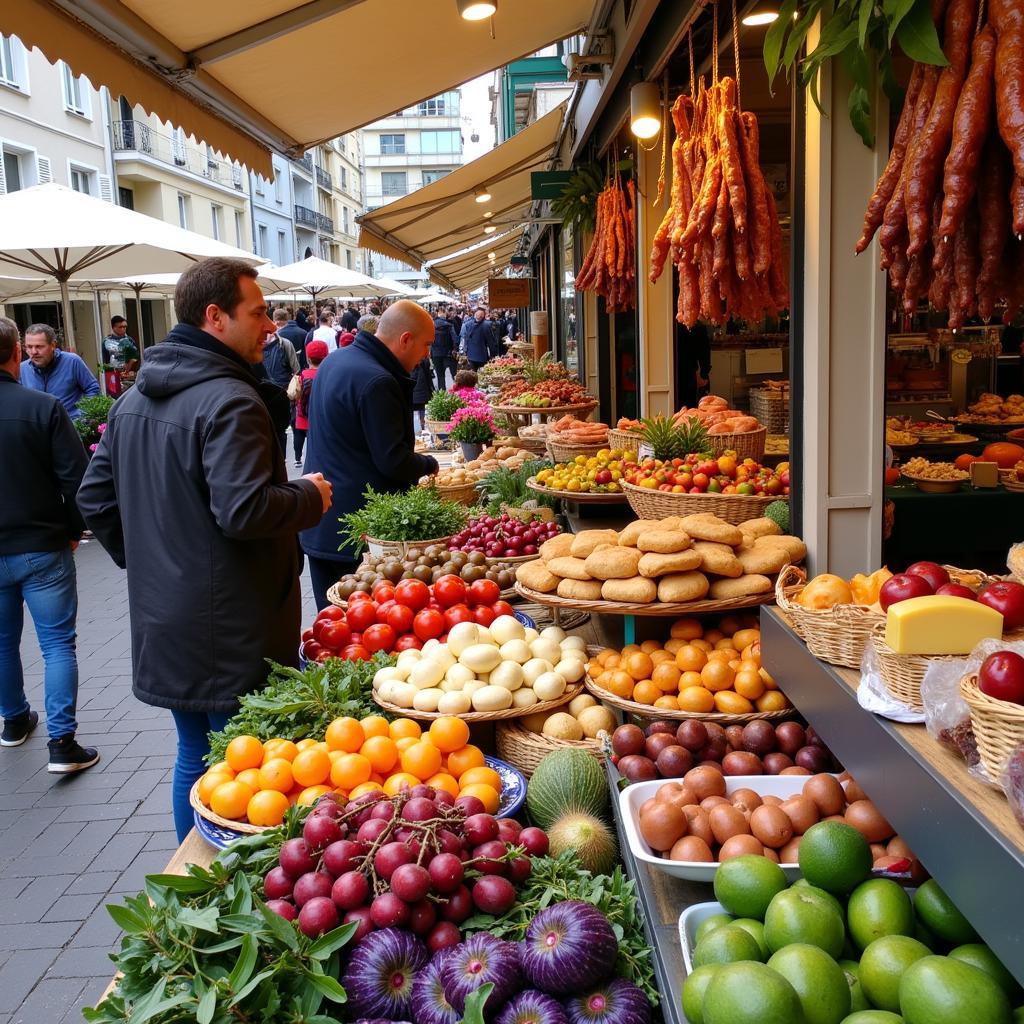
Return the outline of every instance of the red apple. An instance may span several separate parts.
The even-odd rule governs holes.
[[[904,574],[898,574],[893,576],[882,585],[879,594],[879,602],[882,610],[886,611],[891,605],[913,598],[930,595],[934,592],[928,581],[923,576]]]
[[[988,696],[1024,706],[1024,657],[1010,651],[1000,651],[988,656],[979,670],[979,689]]]
[[[961,584],[951,583],[946,583],[936,590],[936,595],[950,596],[962,598],[969,600],[976,601],[977,597],[976,593],[968,587]]]
[[[998,581],[989,584],[982,589],[978,595],[977,600],[1003,614],[1005,632],[1024,626],[1024,585],[1011,581]]]
[[[950,582],[950,578],[948,572],[935,562],[920,561],[913,564],[906,569],[906,574],[923,578],[930,584],[932,592],[937,592],[939,587]]]

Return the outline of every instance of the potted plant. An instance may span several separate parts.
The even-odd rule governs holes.
[[[379,558],[386,554],[403,556],[409,548],[432,544],[446,544],[452,535],[465,527],[467,519],[466,507],[456,502],[441,499],[436,489],[416,487],[397,494],[374,491],[372,487],[366,487],[363,507],[340,518],[342,540],[358,551],[367,545],[372,556]]]
[[[431,433],[438,434],[447,433],[450,420],[456,411],[465,406],[466,402],[460,395],[447,391],[435,391],[425,405],[425,421],[427,428]]]
[[[90,454],[95,452],[101,437],[106,429],[106,420],[110,409],[115,400],[107,396],[97,395],[81,399],[77,404],[77,408],[81,411],[81,415],[73,421],[75,428]]]
[[[457,409],[451,419],[450,439],[460,443],[464,457],[468,462],[478,457],[484,446],[494,438],[496,431],[494,420],[488,407],[481,403]]]

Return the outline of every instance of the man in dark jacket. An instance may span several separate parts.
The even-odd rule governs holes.
[[[473,319],[464,322],[460,340],[460,350],[466,357],[473,369],[478,371],[496,352],[498,341],[495,326],[486,318],[487,310],[481,306],[476,308]]]
[[[430,357],[436,377],[438,390],[445,390],[445,377],[446,369],[451,365],[458,348],[458,337],[449,321],[443,318],[438,314],[434,319],[434,339],[430,349]]]
[[[408,488],[424,475],[437,472],[437,460],[414,452],[411,370],[428,354],[435,331],[430,315],[416,304],[403,299],[389,307],[381,317],[375,335],[361,329],[353,344],[330,354],[321,365],[311,397],[305,468],[322,472],[335,485],[332,506],[318,524],[299,535],[308,559],[317,608],[327,605],[326,590],[356,566],[356,551],[341,547],[339,518],[362,507],[368,484],[376,491],[397,492]]]
[[[358,319],[359,315],[352,304],[349,304],[341,315],[341,326],[344,331],[356,333],[357,329]]]
[[[263,391],[277,386],[256,380],[249,366],[262,358],[264,337],[272,327],[254,270],[244,261],[217,258],[198,262],[182,275],[174,292],[178,323],[163,342],[149,350],[135,387],[116,403],[77,497],[85,520],[118,565],[127,568],[135,696],[143,702],[172,710],[179,738],[172,790],[176,830],[181,840],[193,825],[188,791],[204,769],[208,730],[220,728],[238,707],[238,697],[266,684],[266,658],[295,665],[299,638],[301,557],[296,532],[316,524],[330,503],[331,486],[317,473],[289,482]]]
[[[292,378],[301,372],[299,361],[292,343],[281,336],[279,329],[283,324],[284,310],[276,310],[274,314],[275,333],[268,335],[264,343],[262,365],[266,374],[266,378],[286,393]],[[281,423],[275,422],[275,434],[283,450],[287,452],[287,428],[294,420],[294,403],[288,402],[288,418]]]
[[[38,724],[38,713],[32,710],[26,698],[20,648],[23,625],[23,604],[30,611],[44,660],[44,687],[49,743],[49,772],[64,774],[88,768],[100,759],[95,749],[82,747],[75,741],[78,674],[76,654],[77,588],[73,552],[85,527],[74,498],[88,462],[85,449],[58,397],[19,386],[20,340],[16,323],[0,316],[0,449],[5,453],[0,494],[0,711],[4,719],[0,746],[20,746]]]

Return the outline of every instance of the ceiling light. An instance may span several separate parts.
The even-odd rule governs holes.
[[[493,252],[489,252],[488,255],[488,259],[492,261],[496,259],[496,254]]]
[[[481,189],[476,190],[474,196],[475,202],[480,203],[485,203],[490,201],[492,197],[491,194],[486,187]]]
[[[659,133],[661,126],[661,96],[657,83],[641,82],[634,85],[630,91],[631,133],[639,139],[652,139]]]
[[[492,211],[486,211],[482,214],[485,219],[489,219],[490,218],[494,215]]]
[[[468,21],[476,21],[483,20],[494,15],[497,9],[497,0],[455,0],[461,17]]]
[[[496,232],[496,227],[492,225],[487,225],[483,230],[485,234],[491,234]]]
[[[754,27],[767,25],[773,23],[779,17],[779,9],[778,4],[767,0],[760,0],[741,18],[743,25]]]

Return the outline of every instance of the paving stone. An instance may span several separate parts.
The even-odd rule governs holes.
[[[78,875],[68,887],[66,893],[73,894],[98,893],[103,894],[107,893],[116,882],[122,872],[116,871],[88,871]]]
[[[78,946],[72,945],[60,952],[53,962],[47,973],[47,977],[58,978],[98,978],[106,976],[108,980],[114,975],[115,969],[109,955],[111,951],[107,946]]]
[[[72,804],[62,809],[60,821],[80,821],[87,822],[103,818],[120,819],[127,819],[133,814],[140,801],[134,800],[115,803],[98,803]]]
[[[121,894],[132,894],[143,890],[144,880],[147,875],[162,873],[170,859],[170,854],[164,850],[141,852],[118,879],[110,891],[110,895]]]
[[[103,894],[64,895],[58,898],[42,918],[43,923],[60,922],[84,922],[93,912],[103,898]]]
[[[69,1007],[76,1004],[85,986],[80,978],[60,979],[42,979],[12,1017],[12,1024],[39,1024],[45,1022],[60,1020]]]
[[[69,922],[42,923],[23,923],[16,928],[8,928],[0,929],[0,948],[12,950],[25,950],[61,948],[68,942],[80,926],[80,921]]]
[[[173,828],[173,817],[169,808],[162,814],[145,814],[135,813],[127,819],[120,830],[120,834],[131,833],[159,833]]]
[[[147,842],[147,837],[141,833],[113,835],[105,844],[102,849],[89,866],[89,870],[117,870],[122,871],[128,867],[138,855]]]
[[[164,851],[167,855],[168,862],[170,859],[170,854],[178,848],[178,843],[175,832],[172,830],[151,835],[146,845],[143,849],[143,852],[159,851]]]
[[[130,773],[116,793],[114,800],[119,801],[144,801],[162,780],[166,772],[161,769],[145,769]]]
[[[164,782],[159,784],[145,800],[139,806],[137,813],[142,814],[154,814],[168,811],[171,807],[171,782]]]
[[[0,1012],[12,1012],[16,1010],[46,972],[58,955],[59,949],[27,949],[13,952],[0,969]]]
[[[100,1000],[110,981],[111,975],[107,975],[97,978],[89,979],[86,983],[78,997],[73,1001],[64,1016],[60,1018],[57,1024],[82,1024],[82,1008],[95,1006]]]
[[[99,897],[101,901],[93,912],[83,923],[70,942],[69,948],[85,946],[92,947],[101,947],[114,951],[118,946],[122,932],[105,908],[108,904],[122,902],[120,897],[104,894]]]

